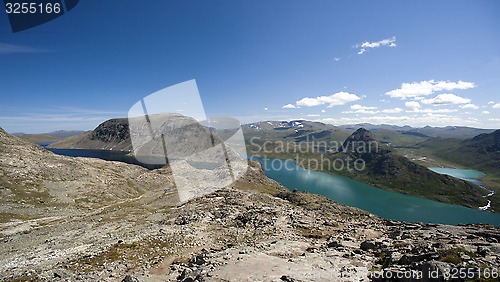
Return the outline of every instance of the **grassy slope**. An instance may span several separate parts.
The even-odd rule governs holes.
[[[22,134],[24,135],[19,135],[18,137],[24,140],[37,144],[39,143],[54,142],[61,140],[61,138],[45,134]]]
[[[495,191],[497,193],[491,198],[494,210],[500,210],[500,170],[498,166],[500,163],[500,153],[480,153],[476,152],[471,148],[466,146],[469,141],[447,138],[448,139],[436,138],[419,144],[418,148],[413,153],[414,155],[427,156],[429,160],[424,163],[434,165],[442,164],[445,166],[468,169],[475,169],[488,174],[480,180],[484,183],[487,188]]]

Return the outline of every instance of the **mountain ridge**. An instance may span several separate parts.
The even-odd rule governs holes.
[[[347,138],[343,146],[340,151],[327,154],[331,163],[339,159],[346,163],[350,160],[362,161],[364,168],[359,170],[344,168],[340,170],[333,169],[329,166],[329,172],[339,174],[388,190],[401,193],[424,197],[430,199],[452,204],[458,204],[472,208],[476,208],[486,205],[487,201],[483,198],[488,194],[487,190],[483,189],[472,183],[446,175],[436,173],[421,165],[415,163],[393,151],[379,142],[373,133],[363,128],[360,128]],[[494,207],[498,207],[497,202]]]

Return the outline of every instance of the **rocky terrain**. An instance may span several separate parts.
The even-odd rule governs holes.
[[[23,141],[0,130],[0,209],[0,280],[5,281],[368,281],[388,281],[382,277],[415,276],[435,273],[443,279],[430,281],[445,281],[456,271],[462,270],[478,278],[491,277],[500,263],[500,229],[485,225],[452,226],[397,222],[382,219],[360,210],[340,205],[321,196],[288,190],[264,176],[260,165],[252,162],[245,176],[228,187],[180,205],[168,167],[151,171],[134,165],[83,158],[72,158],[55,155],[38,146]],[[412,281],[401,279],[394,279],[390,281]]]

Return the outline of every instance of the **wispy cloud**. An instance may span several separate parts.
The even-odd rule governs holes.
[[[402,83],[401,87],[387,92],[385,94],[393,98],[398,98],[402,99],[411,98],[415,98],[430,95],[436,92],[443,91],[449,91],[457,89],[467,89],[474,88],[475,84],[472,82],[467,82],[459,80],[458,82],[442,81],[429,80],[425,81],[408,83]]]
[[[493,104],[492,108],[499,109],[500,107],[500,103],[498,103],[494,105]]]
[[[4,43],[0,43],[0,55],[16,54],[23,53],[38,53],[47,52],[47,50],[38,49],[36,48],[18,45],[8,44]]]
[[[379,40],[381,41],[370,42],[366,41],[355,45],[354,48],[359,48],[358,54],[360,55],[365,53],[366,52],[370,49],[377,48],[384,46],[392,47],[396,47],[396,37],[394,36],[392,37],[387,39]]]
[[[119,117],[126,117],[128,113],[124,112],[86,109],[72,108],[59,108],[50,110],[30,109],[19,109],[16,111],[12,109],[3,112],[3,115],[0,116],[0,126],[8,131],[12,132],[41,133],[56,130],[65,129],[67,130],[72,129],[85,130],[92,129],[102,122],[109,119]]]

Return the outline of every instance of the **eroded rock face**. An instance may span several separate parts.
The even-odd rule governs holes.
[[[128,120],[123,118],[121,119],[113,119],[106,121],[102,123],[94,130],[90,136],[90,140],[98,140],[109,143],[113,142],[117,143],[124,142],[130,142],[130,134]]]
[[[497,267],[500,262],[500,230],[491,226],[479,225],[455,226],[406,223],[381,219],[364,211],[340,205],[324,197],[300,192],[291,192],[266,177],[257,163],[252,163],[245,176],[229,187],[179,205],[168,168],[150,171],[137,166],[91,159],[62,157],[12,137],[0,130],[1,217],[0,226],[0,276],[2,280],[26,279],[56,281],[347,281],[386,281],[383,275],[402,273],[424,273],[435,270],[445,282],[447,269],[477,266],[483,269]],[[413,281],[401,279],[392,281]]]

